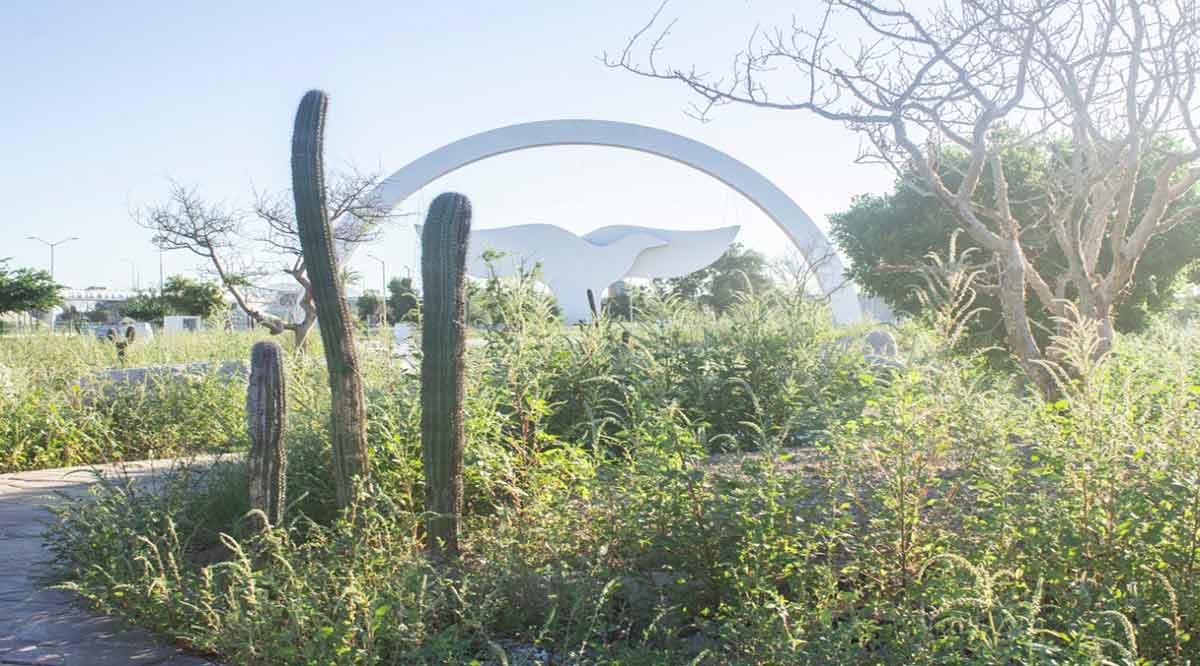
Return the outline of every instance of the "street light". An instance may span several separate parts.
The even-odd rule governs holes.
[[[79,240],[79,237],[69,237],[52,243],[36,236],[28,236],[27,239],[38,241],[48,246],[50,250],[50,275],[53,282],[54,277],[55,267],[55,256],[54,251],[57,246],[64,243],[75,240]]]
[[[122,261],[129,264],[131,268],[131,289],[135,292],[140,291],[140,287],[136,262],[132,259],[127,258]]]
[[[382,287],[381,296],[382,303],[381,304],[381,319],[382,329],[386,331],[387,325],[387,291],[386,268],[386,263],[381,259],[371,254],[367,254],[368,257],[378,262],[381,267],[381,283]]]

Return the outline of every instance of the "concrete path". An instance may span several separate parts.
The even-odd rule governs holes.
[[[212,662],[184,654],[179,649],[167,646],[142,631],[121,628],[115,620],[89,612],[79,606],[77,597],[69,592],[45,588],[50,556],[42,538],[51,517],[45,506],[59,500],[54,494],[80,495],[97,479],[87,467],[0,475],[0,665],[91,666],[139,665],[144,666],[210,666]],[[123,466],[131,476],[143,479],[165,471],[175,465],[174,461],[150,461]]]

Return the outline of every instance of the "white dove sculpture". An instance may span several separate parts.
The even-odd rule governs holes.
[[[718,259],[735,239],[740,227],[732,226],[696,231],[684,231],[628,225],[613,225],[597,229],[584,235],[584,240],[601,245],[607,245],[627,236],[639,234],[648,235],[662,240],[666,244],[646,249],[640,253],[634,264],[623,277],[630,278],[667,278],[685,275],[707,267]]]
[[[492,261],[492,269],[498,277],[509,277],[540,262],[542,269],[542,278],[555,295],[566,322],[588,321],[592,316],[586,293],[592,291],[598,308],[604,292],[610,285],[626,276],[644,250],[665,245],[667,241],[646,233],[628,233],[608,244],[595,244],[559,227],[546,224],[528,224],[494,229],[475,229],[470,232],[466,269],[468,275],[479,278],[489,277],[489,267],[483,256],[488,250],[500,253],[500,257]],[[417,236],[421,235],[421,225],[417,225]]]

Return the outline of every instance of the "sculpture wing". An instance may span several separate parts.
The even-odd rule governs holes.
[[[642,252],[624,277],[649,278],[666,278],[684,275],[706,267],[718,259],[734,240],[741,227],[734,226],[698,231],[680,231],[628,225],[613,225],[597,229],[583,236],[584,240],[600,245],[608,245],[630,235],[641,234],[651,235],[666,241],[665,245],[649,248]]]
[[[527,269],[539,262],[547,263],[549,259],[566,255],[570,256],[579,255],[588,244],[571,232],[552,225],[542,224],[529,224],[489,229],[473,229],[470,235],[466,266],[466,273],[473,277],[487,277],[489,273],[487,262],[484,258],[484,252],[492,251],[504,255],[492,261],[492,268],[498,276],[505,277],[516,274],[521,267]],[[421,236],[423,225],[415,225],[418,238]]]

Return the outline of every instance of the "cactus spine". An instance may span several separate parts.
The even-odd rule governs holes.
[[[430,549],[436,556],[449,557],[457,556],[459,521],[463,502],[464,412],[464,355],[466,334],[464,272],[471,218],[471,204],[464,195],[444,192],[432,202],[422,234],[422,271],[424,290],[421,383],[423,464],[426,486],[427,533]]]
[[[302,98],[296,115],[292,146],[292,168],[296,218],[307,276],[312,285],[320,332],[328,368],[332,400],[331,439],[338,505],[344,509],[353,501],[355,479],[365,476],[368,470],[368,456],[365,425],[366,421],[362,383],[354,345],[351,316],[343,292],[327,210],[323,168],[323,137],[328,98],[324,91],[312,90]]]
[[[270,341],[261,341],[252,346],[250,374],[247,392],[246,409],[251,445],[248,458],[250,508],[263,511],[270,525],[279,526],[282,522],[285,499],[286,458],[283,437],[286,426],[286,390],[282,365],[282,351],[277,343]]]

